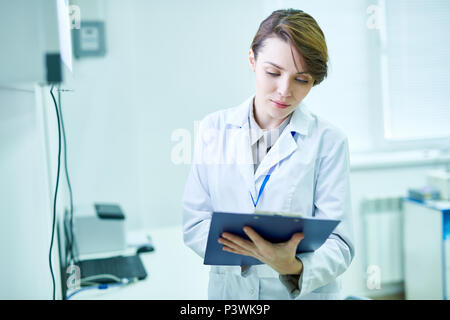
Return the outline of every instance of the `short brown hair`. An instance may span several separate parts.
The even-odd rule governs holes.
[[[264,45],[264,41],[268,38],[276,36],[292,44],[303,57],[307,66],[307,72],[314,78],[314,85],[321,83],[327,75],[328,52],[324,34],[314,18],[301,10],[289,9],[284,9],[275,11],[261,23],[251,45],[256,61],[258,52]]]

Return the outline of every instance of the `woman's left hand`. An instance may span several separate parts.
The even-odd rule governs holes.
[[[250,239],[250,240],[245,239],[236,235],[226,232],[224,232],[218,242],[224,245],[223,250],[234,253],[253,257],[270,266],[281,275],[294,274],[301,274],[303,266],[300,260],[296,258],[296,250],[298,245],[304,237],[304,233],[295,233],[288,241],[280,243],[271,243],[263,238],[250,227],[247,226],[243,228],[245,233]]]

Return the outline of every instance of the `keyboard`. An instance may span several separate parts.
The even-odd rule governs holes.
[[[138,254],[132,256],[117,256],[108,258],[84,260],[77,263],[80,269],[81,275],[81,279],[85,279],[85,278],[104,274],[113,275],[120,279],[126,278],[127,279],[136,279],[142,280],[147,277],[147,273]],[[117,282],[113,279],[105,277],[93,280],[91,282],[102,283],[112,283]]]

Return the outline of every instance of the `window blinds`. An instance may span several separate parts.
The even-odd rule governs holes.
[[[382,65],[385,69],[382,73],[384,105],[385,138],[392,140],[411,140],[450,137],[450,6],[450,0],[388,0],[384,2],[385,12],[385,29],[382,37]]]

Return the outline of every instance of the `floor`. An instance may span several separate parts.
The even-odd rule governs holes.
[[[376,300],[405,300],[405,297],[404,292],[402,292],[400,293],[393,294],[387,295],[374,297],[371,299]]]

